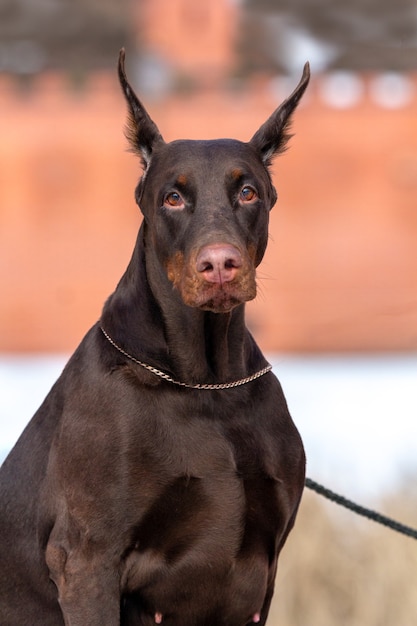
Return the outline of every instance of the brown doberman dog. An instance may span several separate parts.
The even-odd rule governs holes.
[[[167,626],[241,626],[266,623],[274,586],[278,555],[294,523],[305,480],[305,458],[302,442],[289,414],[281,387],[246,327],[243,304],[256,296],[256,271],[267,245],[269,212],[277,199],[268,168],[273,158],[286,147],[290,117],[309,82],[308,64],[298,86],[247,143],[231,139],[165,142],[125,77],[123,49],[119,61],[119,79],[130,110],[127,135],[133,149],[141,158],[144,170],[135,195],[144,217],[130,263],[117,288],[105,304],[101,319],[87,334],[4,463],[0,477],[0,622],[2,626],[149,626],[161,623]]]

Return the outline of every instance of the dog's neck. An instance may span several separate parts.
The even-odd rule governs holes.
[[[153,246],[146,246],[145,230],[142,225],[131,261],[115,292],[106,303],[102,318],[103,325],[116,342],[137,358],[168,372],[176,378],[186,382],[204,383],[225,382],[246,376],[266,363],[246,327],[244,316],[244,304],[239,305],[229,313],[216,314],[189,307],[183,303],[178,292],[174,289],[155,255]]]

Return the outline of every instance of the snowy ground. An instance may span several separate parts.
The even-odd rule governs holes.
[[[396,487],[405,474],[417,473],[417,354],[409,356],[305,357],[282,355],[270,355],[270,360],[286,394],[291,413],[303,437],[308,457],[308,476],[349,497],[359,497],[366,502]],[[67,358],[62,356],[40,356],[22,357],[0,355],[0,459],[5,456],[63,368]]]

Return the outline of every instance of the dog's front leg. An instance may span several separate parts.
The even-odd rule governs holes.
[[[46,561],[49,568],[51,578],[54,582],[58,591],[58,599],[64,619],[65,626],[120,626],[120,606],[119,579],[117,567],[112,561],[108,554],[104,554],[97,550],[97,546],[90,545],[83,549],[79,547],[68,551],[61,542],[50,540],[46,550]]]

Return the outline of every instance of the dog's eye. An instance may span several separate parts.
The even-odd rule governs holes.
[[[239,198],[241,202],[244,202],[249,203],[255,201],[258,197],[256,192],[255,189],[250,186],[246,185],[247,186],[244,186],[240,192],[240,194]]]
[[[170,192],[165,196],[164,201],[164,206],[171,209],[174,208],[179,209],[184,208],[184,202],[181,196],[178,192]]]

